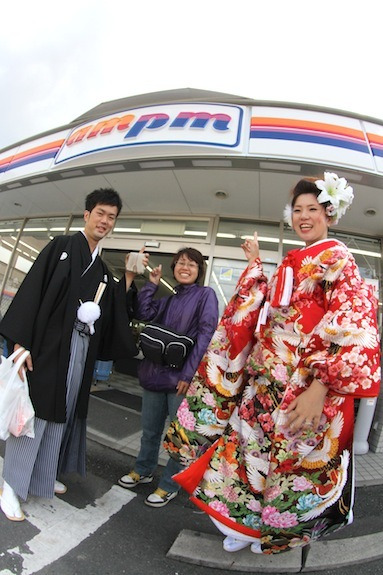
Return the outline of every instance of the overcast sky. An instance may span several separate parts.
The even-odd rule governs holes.
[[[317,105],[354,112],[383,120],[382,43],[383,3],[379,0],[320,0],[152,0],[67,0],[59,2],[44,0],[23,0],[19,2],[3,2],[1,10],[0,60],[0,149],[50,129],[64,125],[100,103],[139,94],[186,87],[218,91],[256,99]]]

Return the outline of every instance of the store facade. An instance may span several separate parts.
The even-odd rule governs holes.
[[[57,234],[73,233],[83,227],[82,213],[85,195],[97,187],[112,187],[118,190],[123,200],[123,209],[113,232],[102,244],[102,255],[117,278],[122,274],[125,253],[146,246],[152,267],[161,262],[166,270],[173,253],[184,245],[193,245],[203,253],[207,262],[206,284],[215,288],[222,311],[245,264],[240,244],[257,230],[266,273],[271,274],[286,252],[300,244],[292,231],[283,224],[281,216],[289,191],[298,179],[307,175],[322,175],[325,169],[347,178],[356,193],[353,207],[331,233],[350,247],[365,278],[381,293],[382,264],[383,210],[383,124],[378,121],[337,111],[279,103],[259,102],[231,95],[187,89],[139,96],[101,104],[66,126],[32,138],[0,151],[0,249],[1,313],[5,312],[11,299],[40,250]],[[370,450],[383,451],[383,408],[381,399],[377,406],[365,404],[365,422],[375,413],[368,439]],[[174,284],[169,268],[161,288],[165,294]]]

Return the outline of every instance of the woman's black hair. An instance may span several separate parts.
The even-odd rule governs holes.
[[[291,207],[293,208],[297,200],[300,195],[309,193],[315,195],[317,198],[322,191],[317,187],[315,183],[319,178],[312,177],[308,177],[300,180],[298,182],[291,191]],[[326,209],[330,204],[330,202],[325,202],[320,204]]]
[[[174,269],[177,262],[182,256],[185,256],[191,260],[198,264],[198,275],[195,283],[200,283],[204,276],[205,272],[205,262],[203,256],[200,251],[194,248],[190,247],[180,249],[172,258],[171,268],[174,275]]]

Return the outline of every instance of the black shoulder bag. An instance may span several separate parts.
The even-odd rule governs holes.
[[[174,369],[181,369],[195,342],[191,337],[181,334],[171,329],[160,323],[155,321],[147,323],[141,332],[139,337],[140,347],[145,357],[156,364],[165,365]],[[163,316],[171,298],[170,296],[162,314]]]

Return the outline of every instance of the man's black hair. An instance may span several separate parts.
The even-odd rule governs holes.
[[[122,209],[122,203],[121,199],[119,195],[114,189],[110,188],[100,188],[93,191],[86,196],[85,205],[85,209],[90,212],[99,204],[111,206],[116,206],[118,210],[117,217]]]

